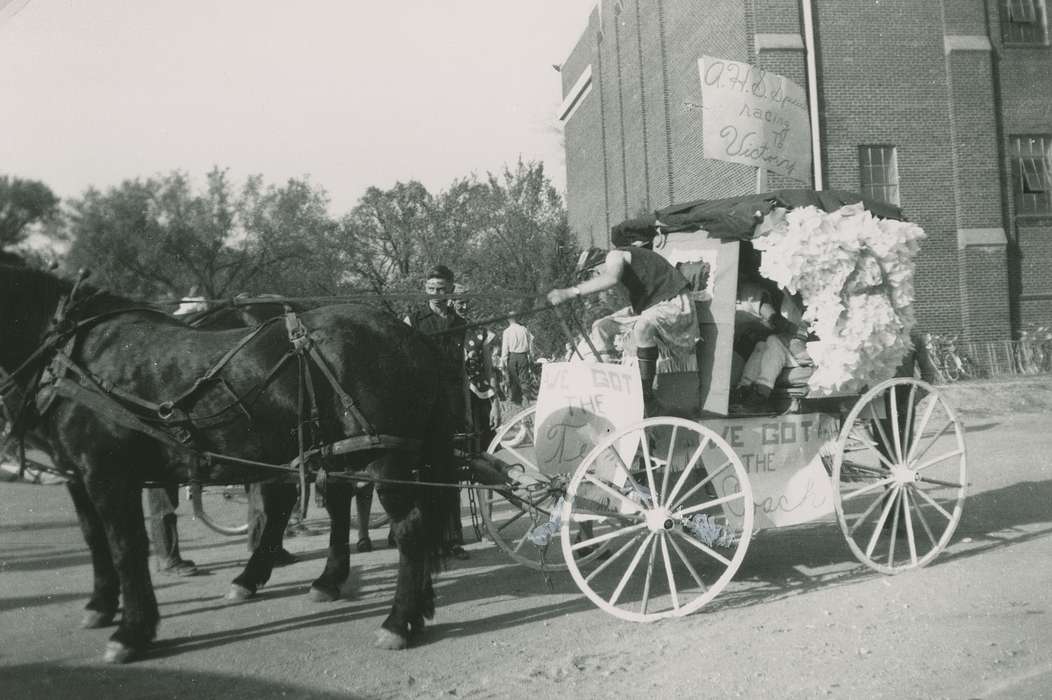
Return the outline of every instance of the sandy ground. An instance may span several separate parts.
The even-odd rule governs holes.
[[[325,535],[292,538],[286,545],[304,561],[278,571],[256,601],[229,607],[219,599],[245,559],[244,541],[215,535],[185,514],[180,520],[184,550],[207,574],[185,580],[154,576],[163,619],[157,645],[144,659],[123,667],[107,667],[99,660],[108,632],[76,629],[90,582],[90,565],[63,487],[0,483],[0,698],[102,697],[113,698],[427,697],[514,698],[567,696],[805,698],[1052,698],[1052,639],[1048,589],[1052,565],[1052,379],[961,385],[947,390],[966,420],[971,488],[961,524],[951,545],[931,566],[895,577],[885,577],[855,563],[834,524],[818,524],[760,533],[734,581],[707,607],[690,617],[646,625],[622,622],[591,606],[565,573],[550,577],[512,565],[489,542],[470,543],[471,560],[453,563],[438,581],[439,612],[418,646],[401,653],[371,649],[372,634],[385,615],[393,583],[393,552],[385,548],[355,558],[360,570],[357,597],[328,604],[311,603],[304,594],[323,564]]]

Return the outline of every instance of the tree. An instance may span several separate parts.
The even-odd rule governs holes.
[[[326,266],[334,246],[335,223],[326,215],[327,195],[306,181],[291,179],[283,188],[265,186],[260,177],[250,177],[236,198],[225,170],[213,169],[207,176],[204,192],[195,192],[187,175],[178,172],[144,180],[130,180],[104,193],[91,189],[71,204],[70,228],[73,241],[68,259],[70,266],[91,268],[101,286],[139,297],[180,297],[192,289],[209,298],[231,297],[239,293],[331,294],[335,287],[333,274]]]
[[[464,276],[471,282],[473,290],[493,296],[494,302],[482,301],[478,304],[487,315],[501,315],[513,309],[525,313],[544,304],[543,295],[552,288],[569,280],[579,252],[568,226],[566,212],[562,199],[544,172],[543,164],[536,162],[525,163],[520,160],[514,169],[506,167],[500,175],[489,174],[484,182],[470,189],[472,204],[462,225],[471,230],[469,241],[470,251],[465,257]],[[549,353],[562,349],[565,337],[553,313],[538,313],[528,321],[540,347]]]
[[[283,187],[264,186],[261,177],[256,176],[248,179],[237,206],[238,219],[241,223],[241,237],[239,251],[246,266],[242,270],[241,290],[254,294],[277,293],[292,296],[331,296],[336,294],[345,271],[338,225],[328,214],[329,197],[324,190],[311,184],[308,180],[289,179]]]
[[[347,267],[346,287],[365,288],[382,293],[420,292],[422,279],[432,264],[443,263],[453,268],[459,281],[467,283],[474,298],[474,315],[479,318],[498,317],[513,309],[523,313],[539,302],[542,294],[569,275],[577,256],[577,248],[569,233],[563,201],[544,173],[543,164],[519,162],[514,170],[507,168],[499,175],[489,174],[484,181],[473,176],[454,181],[449,188],[433,197],[419,182],[398,183],[388,191],[371,187],[341,223],[341,236]],[[561,334],[554,318],[539,316],[529,323],[544,346],[562,347]],[[407,305],[401,297],[390,305],[398,313]]]
[[[24,240],[33,224],[44,223],[55,218],[59,212],[59,200],[48,186],[39,181],[0,176],[0,248],[16,245]]]

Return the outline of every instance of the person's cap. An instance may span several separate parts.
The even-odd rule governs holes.
[[[630,220],[614,226],[611,230],[611,242],[614,247],[641,246],[648,246],[653,244],[653,240],[658,232],[652,222],[642,223],[638,220]]]
[[[428,271],[427,276],[428,279],[436,278],[446,280],[450,282],[454,282],[454,274],[450,268],[442,264],[437,264]]]

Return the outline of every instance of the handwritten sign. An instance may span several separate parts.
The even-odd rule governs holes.
[[[542,373],[536,412],[535,458],[541,471],[549,475],[573,473],[596,444],[612,432],[643,419],[643,407],[640,378],[637,367],[583,362],[545,363]],[[618,445],[618,451],[626,459],[634,450],[635,444]]]
[[[805,93],[800,86],[782,76],[748,64],[704,55],[698,62],[702,89],[703,115],[703,154],[706,158],[741,163],[761,168],[802,181],[807,181],[811,163],[810,126]]]
[[[830,458],[836,438],[836,427],[831,417],[824,414],[799,414],[764,418],[722,419],[706,421],[706,425],[719,433],[741,459],[749,477],[755,505],[755,529],[792,525],[823,519],[833,513],[833,495],[830,477],[823,463],[823,456]],[[736,490],[736,477],[727,470],[725,477],[714,479],[714,486],[721,496]],[[739,521],[743,514],[740,506],[733,505],[724,512],[732,522]],[[713,447],[711,461],[718,458]],[[705,461],[707,452],[701,456]]]

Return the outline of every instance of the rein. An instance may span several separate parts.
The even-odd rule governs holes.
[[[301,486],[305,485],[309,463],[315,457],[325,458],[371,449],[393,449],[417,451],[423,446],[420,440],[377,433],[351,397],[339,384],[333,371],[315,343],[313,334],[291,310],[287,310],[284,319],[290,348],[267,373],[262,383],[249,390],[249,394],[261,393],[292,358],[298,358],[300,390],[297,457],[284,464],[266,463],[198,449],[192,445],[194,421],[185,408],[203,389],[223,380],[217,377],[233,358],[279,318],[269,319],[245,335],[185,391],[173,399],[157,403],[145,400],[121,390],[78,365],[72,356],[72,349],[80,332],[124,313],[144,311],[169,316],[153,307],[126,307],[97,314],[73,323],[68,322],[69,314],[91,296],[76,298],[79,281],[59,304],[49,329],[36,349],[14,372],[0,374],[0,397],[18,388],[18,378],[50,354],[48,365],[40,370],[40,374],[50,373],[43,385],[39,374],[28,386],[22,402],[24,408],[28,397],[50,389],[53,394],[82,405],[116,424],[143,434],[198,459],[199,465],[212,466],[218,464],[241,465],[299,473]],[[316,368],[337,397],[343,410],[342,423],[349,432],[357,429],[364,431],[326,444],[319,443],[320,413],[311,375]],[[234,394],[235,401],[209,418],[221,415],[238,405],[251,418],[242,399]],[[16,419],[6,420],[12,427],[1,446],[12,436]],[[201,482],[197,474],[192,474],[191,482]],[[4,400],[4,418],[10,415]],[[311,444],[306,443],[308,431],[311,435]]]

